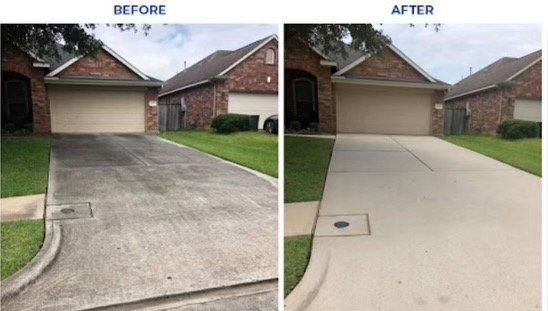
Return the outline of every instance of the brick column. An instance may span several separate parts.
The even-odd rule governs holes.
[[[444,97],[445,91],[435,91],[433,98],[433,103],[431,109],[431,135],[443,135],[444,120],[443,117],[443,109],[436,109],[435,106],[441,104],[443,108],[444,102]]]
[[[153,107],[149,106],[149,101],[154,100],[158,100],[158,88],[148,88],[145,93],[146,117],[146,132],[155,133],[159,133],[158,114],[158,107],[157,105]]]

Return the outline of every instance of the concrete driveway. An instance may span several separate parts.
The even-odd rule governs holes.
[[[49,269],[21,293],[3,303],[2,310],[45,309],[83,309],[116,305],[115,309],[140,307],[149,308],[164,303],[184,309],[276,309],[277,249],[277,189],[272,183],[247,171],[197,151],[172,144],[152,136],[136,135],[76,135],[54,137],[52,145],[52,154],[47,201],[48,221],[55,221],[61,224],[62,241],[59,253]]]
[[[335,145],[315,233],[311,261],[303,280],[286,300],[287,310],[538,310],[541,303],[541,179],[492,159],[432,137],[365,135],[338,135]],[[337,221],[339,226],[349,225],[338,230],[334,225]]]

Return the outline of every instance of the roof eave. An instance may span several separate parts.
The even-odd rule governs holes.
[[[212,82],[211,81],[210,79],[206,79],[208,80],[204,80],[177,88],[176,89],[165,92],[160,91],[159,96],[164,96],[181,91],[194,87],[202,85],[208,83]]]

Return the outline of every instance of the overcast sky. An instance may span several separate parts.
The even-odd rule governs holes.
[[[457,82],[468,75],[471,66],[474,73],[502,57],[520,57],[541,48],[541,26],[528,24],[514,25],[499,25],[493,24],[489,25],[443,24],[438,32],[434,31],[432,27],[425,28],[424,24],[411,27],[407,24],[390,25],[386,24],[378,27],[391,37],[393,44],[401,50],[425,70],[435,77],[451,84]]]
[[[424,69],[435,77],[449,83],[455,83],[467,74],[471,66],[474,72],[504,56],[519,57],[541,48],[541,27],[537,25],[464,25],[444,24],[437,33],[430,27],[418,24],[414,27],[404,24],[391,25],[387,24],[376,26],[384,30],[392,39],[394,44]],[[233,50],[256,40],[277,32],[277,25],[240,25],[236,24],[216,25],[201,24],[187,25],[159,25],[152,25],[152,29],[148,37],[141,33],[123,32],[104,26],[97,29],[93,32],[108,45],[144,72],[155,77],[165,80],[182,70],[185,59],[188,67],[216,50],[222,49]]]
[[[185,25],[170,25],[154,24],[147,37],[141,32],[135,33],[131,31],[121,32],[115,29],[104,26],[97,28],[93,33],[106,44],[143,72],[159,79],[166,80],[183,69],[184,60],[190,66],[216,50],[233,50],[269,35],[277,33],[277,25],[240,25],[236,24],[214,25],[203,24]]]

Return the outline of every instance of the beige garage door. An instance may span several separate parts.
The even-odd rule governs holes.
[[[540,100],[516,99],[514,105],[514,119],[517,119],[530,121],[541,122],[542,120],[542,105]]]
[[[269,117],[278,113],[278,97],[274,94],[264,94],[242,93],[229,93],[228,102],[228,112],[232,113],[254,115],[259,115],[259,129],[262,129],[264,121]]]
[[[358,86],[343,86],[337,85],[336,89],[337,99],[337,124],[338,132],[345,133],[401,134],[416,135],[428,135],[430,131],[430,115],[432,99],[431,92],[393,88],[377,88]]]
[[[143,91],[126,90],[105,88],[55,86],[49,88],[52,133],[137,133],[145,131],[145,104]]]

